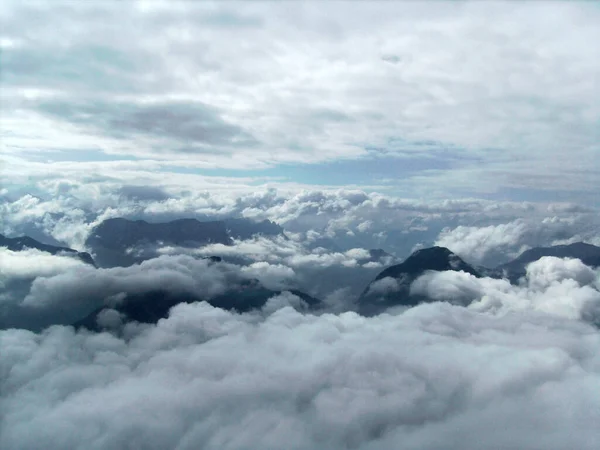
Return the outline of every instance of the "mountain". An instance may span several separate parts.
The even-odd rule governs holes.
[[[267,289],[256,280],[250,279],[230,289],[225,293],[209,299],[205,299],[200,296],[188,293],[175,293],[164,290],[156,290],[138,294],[129,294],[115,305],[111,307],[113,315],[119,314],[124,322],[135,321],[143,323],[157,323],[160,319],[168,317],[169,310],[174,306],[181,303],[190,303],[205,300],[214,307],[241,312],[246,312],[262,308],[270,298],[282,293],[285,291],[274,291]],[[83,327],[93,331],[100,331],[103,327],[99,324],[102,320],[102,312],[106,310],[105,306],[94,311],[84,318],[73,324],[76,328]],[[309,309],[315,310],[322,306],[322,301],[300,291],[292,289],[287,291],[298,297],[308,305]]]
[[[95,262],[89,253],[83,252],[79,252],[76,250],[70,248],[51,245],[42,243],[28,236],[24,236],[13,238],[9,238],[1,234],[0,235],[0,247],[5,247],[12,251],[22,251],[26,249],[35,249],[52,254],[52,255],[65,254],[69,256],[77,257],[79,259],[83,262],[91,265],[95,267]]]
[[[358,299],[358,311],[364,315],[372,315],[380,313],[391,307],[398,306],[413,306],[419,303],[429,301],[424,297],[410,294],[410,287],[413,281],[428,271],[464,271],[477,277],[481,277],[480,273],[474,268],[465,262],[458,256],[446,248],[442,247],[432,247],[419,250],[410,255],[406,260],[399,264],[391,266],[381,272],[367,287]]]
[[[515,282],[526,273],[526,266],[531,263],[545,256],[552,256],[560,258],[575,258],[579,259],[585,264],[592,267],[596,267],[600,266],[600,247],[581,242],[571,244],[553,246],[547,247],[537,247],[527,250],[515,259],[507,263],[496,267],[494,271],[508,277],[511,282]]]
[[[384,265],[388,265],[392,263],[396,258],[382,249],[369,249],[369,258],[361,258],[357,260],[359,264],[363,265],[369,263],[378,263]]]
[[[227,232],[225,221],[201,222],[195,219],[180,219],[164,223],[151,223],[141,220],[134,221],[121,218],[106,219],[93,229],[85,244],[95,255],[100,267],[128,266],[156,256],[157,247],[163,245],[194,247],[215,243],[231,245],[232,241]]]
[[[228,233],[231,238],[244,240],[249,239],[256,235],[269,236],[285,236],[283,228],[277,224],[266,219],[262,221],[258,222],[251,219],[243,218],[231,218],[229,219],[224,219],[225,225]]]

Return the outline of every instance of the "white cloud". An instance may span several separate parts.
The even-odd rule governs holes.
[[[584,264],[578,259],[564,259],[553,257],[543,257],[538,260],[528,265],[526,269],[526,277],[531,287],[535,289],[543,289],[566,280],[572,280],[581,285],[585,285],[594,283],[599,275],[596,272]]]
[[[130,181],[101,180],[87,183],[77,178],[41,181],[26,194],[14,187],[0,204],[0,213],[4,218],[4,234],[30,234],[34,232],[57,239],[78,250],[84,250],[85,239],[95,224],[109,217],[122,217],[152,221],[167,221],[185,217],[195,217],[201,220],[241,216],[260,220],[269,219],[283,226],[292,243],[279,242],[267,248],[257,247],[256,243],[240,244],[239,249],[265,258],[277,251],[271,247],[286,249],[294,243],[319,243],[328,238],[338,247],[337,252],[343,253],[354,248],[372,249],[381,248],[400,257],[407,257],[416,245],[431,246],[436,240],[438,245],[447,246],[470,262],[494,265],[506,261],[529,246],[550,245],[574,241],[600,244],[598,210],[578,206],[547,203],[505,202],[473,199],[451,200],[411,200],[375,192],[363,192],[350,189],[316,189],[264,184],[257,187],[247,181],[206,178],[199,186],[184,177],[172,186],[167,178],[161,181],[159,173],[152,183],[170,196],[167,200],[126,198],[121,194],[123,186],[135,184]],[[373,223],[365,232],[359,231],[365,220]],[[346,234],[352,229],[354,236]],[[289,249],[292,255],[299,252]]]
[[[249,277],[237,266],[223,263],[212,264],[206,260],[198,259],[185,255],[163,256],[127,268],[96,269],[83,264],[75,270],[63,269],[54,273],[43,273],[25,286],[19,283],[18,288],[7,289],[6,295],[0,296],[0,328],[16,326],[32,329],[39,329],[56,323],[69,324],[81,319],[94,310],[104,305],[111,306],[122,299],[124,293],[133,294],[159,290],[165,290],[174,294],[184,294],[209,299],[226,291]],[[13,277],[6,277],[6,284],[17,282],[20,275]],[[26,260],[34,264],[37,256],[25,254]],[[273,274],[266,274],[272,278]]]
[[[248,266],[244,266],[239,270],[250,278],[258,279],[266,288],[276,290],[286,289],[297,285],[297,275],[293,269],[282,264],[270,264],[264,261],[259,262],[254,262]]]
[[[262,311],[268,314],[272,314],[284,308],[288,307],[292,307],[300,311],[308,311],[308,304],[304,301],[298,296],[288,291],[285,291],[280,294],[270,298],[262,308]]]
[[[597,225],[598,214],[578,214],[568,210],[561,216],[556,216],[540,218],[528,217],[504,223],[482,226],[468,226],[460,225],[454,228],[448,227],[442,230],[435,241],[435,245],[446,247],[472,263],[481,264],[491,267],[516,257],[524,251],[532,247],[547,246],[576,242],[586,242],[592,244],[600,243],[600,229]],[[556,205],[548,205],[556,212]]]
[[[9,250],[5,247],[0,247],[0,280],[5,279],[26,279],[40,277],[48,277],[63,273],[73,269],[82,268],[88,265],[75,256],[57,254],[55,255],[35,249],[28,249],[21,251],[13,251]]]
[[[552,257],[544,257],[527,266],[526,276],[519,286],[512,285],[505,279],[477,278],[469,274],[451,271],[441,272],[429,272],[415,280],[411,286],[411,293],[422,294],[439,301],[447,301],[458,304],[469,305],[470,309],[506,314],[511,312],[528,310],[541,312],[571,319],[581,319],[600,324],[600,271],[591,269],[575,259],[563,259]]]
[[[441,232],[436,241],[435,244],[439,246],[446,247],[469,261],[476,263],[483,263],[489,254],[498,253],[508,253],[512,258],[528,248],[524,244],[528,226],[523,220],[517,220],[506,224],[493,225],[482,227],[459,226],[453,229],[446,229]]]
[[[269,237],[258,236],[247,240],[236,240],[233,245],[212,244],[195,249],[172,247],[159,248],[157,253],[174,255],[181,254],[189,254],[207,256],[217,255],[247,265],[241,269],[245,273],[259,279],[265,286],[280,289],[295,287],[321,298],[327,296],[340,287],[349,287],[352,291],[352,296],[357,296],[364,287],[373,279],[386,263],[391,263],[391,258],[386,258],[380,262],[364,262],[371,255],[367,249],[354,248],[344,252],[329,250],[322,247],[310,248],[310,241],[287,239],[281,236]],[[319,234],[310,230],[306,234],[316,239]]]
[[[122,339],[109,334],[74,333],[72,328],[56,326],[40,334],[19,330],[0,331],[3,431],[0,437],[1,448],[31,448],[43,441],[45,448],[140,448],[221,449],[260,448],[387,449],[392,448],[423,449],[538,448],[595,450],[598,435],[599,331],[577,321],[525,312],[509,315],[491,315],[447,304],[432,304],[412,308],[403,314],[363,318],[351,313],[315,317],[284,308],[262,319],[259,315],[237,315],[202,304],[180,305],[173,309],[169,318],[153,326],[127,326]]]

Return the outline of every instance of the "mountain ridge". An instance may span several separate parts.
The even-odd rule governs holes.
[[[585,264],[592,267],[600,267],[600,247],[590,244],[582,242],[577,242],[571,244],[542,247],[534,247],[523,252],[514,259],[506,263],[500,265],[493,269],[497,276],[507,277],[511,282],[515,282],[526,273],[526,266],[531,263],[538,260],[543,257],[552,256],[562,258],[575,258],[580,260]]]
[[[96,263],[90,254],[86,252],[80,252],[72,248],[52,245],[43,243],[26,235],[12,238],[10,238],[0,233],[0,247],[7,247],[8,250],[15,251],[22,251],[28,248],[35,249],[55,255],[62,253],[72,254],[69,256],[76,256],[83,262],[96,267]]]

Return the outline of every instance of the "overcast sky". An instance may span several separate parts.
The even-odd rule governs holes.
[[[278,187],[349,186],[410,198],[478,198],[515,201],[561,201],[597,206],[600,187],[600,31],[600,6],[594,2],[471,2],[325,2],[212,3],[206,2],[29,2],[7,1],[0,6],[1,86],[1,120],[4,190],[68,176],[81,182],[113,180],[129,184],[274,186]]]

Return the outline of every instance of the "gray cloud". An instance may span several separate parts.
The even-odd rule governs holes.
[[[128,139],[142,135],[159,139],[173,139],[186,143],[180,150],[188,153],[201,149],[193,144],[248,146],[252,146],[257,143],[250,135],[239,127],[230,124],[223,120],[215,109],[200,103],[187,103],[181,102],[140,104],[134,103],[103,102],[96,100],[85,102],[68,102],[57,100],[48,100],[39,104],[36,109],[42,113],[78,125],[87,127],[117,139]],[[178,149],[174,146],[171,150]]]

